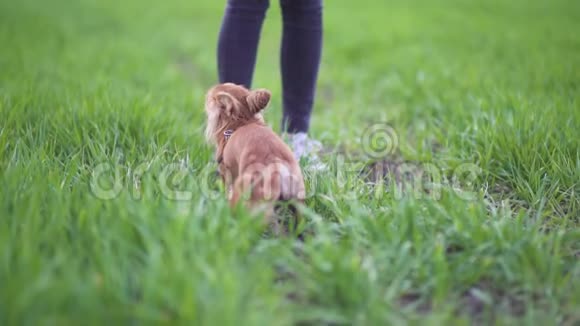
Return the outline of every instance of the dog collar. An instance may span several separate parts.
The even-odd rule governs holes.
[[[226,130],[224,132],[224,136],[226,141],[230,138],[234,131],[231,129]]]

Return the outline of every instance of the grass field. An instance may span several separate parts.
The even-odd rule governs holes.
[[[332,168],[321,174],[306,171],[309,196],[301,227],[308,235],[303,243],[291,237],[266,237],[260,226],[244,210],[230,210],[213,173],[212,149],[203,143],[203,95],[216,80],[215,48],[224,1],[173,0],[162,2],[144,0],[0,1],[0,325],[152,324],[245,325],[338,324],[374,325],[403,324],[496,324],[579,325],[580,317],[580,1],[479,1],[327,0],[325,6],[324,54],[311,133],[329,148],[324,159]],[[274,97],[265,118],[277,131],[282,117],[278,51],[281,28],[278,4],[273,0],[264,28],[253,86],[271,88]]]

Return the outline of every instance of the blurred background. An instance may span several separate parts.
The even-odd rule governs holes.
[[[468,1],[456,0],[434,1],[367,1],[363,3],[334,0],[324,3],[324,48],[312,132],[319,137],[346,138],[364,121],[380,119],[392,121],[404,131],[411,124],[420,132],[422,124],[445,119],[450,113],[452,121],[467,121],[471,111],[481,109],[479,99],[495,89],[512,88],[523,94],[539,87],[553,87],[559,79],[577,83],[578,48],[577,23],[579,8],[576,1]],[[217,81],[216,64],[216,41],[226,1],[191,1],[173,0],[162,3],[142,1],[75,1],[53,0],[41,3],[26,0],[18,2],[1,1],[2,79],[4,94],[10,89],[21,91],[34,87],[39,92],[57,94],[73,102],[106,89],[106,96],[127,100],[133,91],[159,104],[158,110],[170,114],[176,112],[189,118],[201,109],[203,90]],[[255,86],[271,88],[274,92],[273,105],[268,112],[269,122],[278,127],[280,112],[279,46],[281,37],[281,20],[278,2],[272,1],[263,30],[254,82]],[[335,116],[348,117],[349,125],[338,127],[334,120]]]

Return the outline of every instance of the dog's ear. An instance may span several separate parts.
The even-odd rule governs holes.
[[[218,92],[215,96],[215,99],[216,103],[220,109],[224,111],[228,116],[232,115],[234,108],[239,102],[230,94],[226,92],[220,91],[222,92]]]
[[[245,98],[248,104],[250,109],[253,113],[257,113],[266,108],[270,100],[271,94],[269,90],[263,89],[258,89],[249,92],[251,93]]]

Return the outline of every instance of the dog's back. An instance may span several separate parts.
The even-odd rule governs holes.
[[[224,163],[232,175],[234,182],[233,201],[237,201],[243,193],[248,193],[250,202],[285,200],[294,200],[303,201],[305,197],[305,190],[302,172],[289,147],[268,127],[262,124],[254,123],[239,128],[230,139],[224,152]]]

